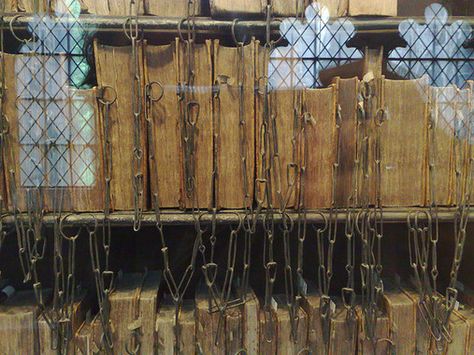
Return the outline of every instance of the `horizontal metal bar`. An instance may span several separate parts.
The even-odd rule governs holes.
[[[193,225],[198,215],[181,211],[175,211],[167,210],[160,213],[160,218],[163,225],[175,226],[184,225]],[[89,225],[91,226],[95,224],[102,225],[104,216],[104,213],[78,213],[76,214],[62,215],[66,217],[63,223],[66,225]],[[415,208],[411,209],[401,208],[386,208],[383,213],[383,218],[386,223],[406,223],[409,214],[415,211],[427,211],[427,208]],[[221,211],[216,214],[216,222],[219,224],[237,224],[242,221],[245,215],[242,210]],[[133,226],[133,212],[116,212],[110,214],[109,220],[112,226],[119,227]],[[330,219],[330,214],[329,210],[317,211],[307,211],[306,218],[307,222],[314,224],[324,223]],[[450,208],[443,208],[438,210],[438,218],[441,223],[453,222],[458,209]],[[157,223],[155,213],[151,212],[144,213],[142,225],[147,226],[153,226]],[[213,217],[211,212],[204,211],[199,214],[201,223],[210,223]],[[337,212],[337,216],[333,213],[339,222],[344,222],[347,217],[347,211],[345,209]],[[55,221],[55,216],[51,214],[46,214],[43,219],[44,225],[52,225]],[[10,225],[14,223],[13,216],[7,216],[2,219],[4,224]],[[290,211],[286,215],[295,222],[299,215],[295,211]],[[274,213],[274,220],[278,223],[282,221],[282,217],[281,213]],[[469,214],[469,221],[474,223],[474,210]],[[259,222],[263,220],[265,213],[261,213],[258,217]],[[26,221],[27,216],[22,214],[17,217]],[[426,217],[420,213],[419,219]]]
[[[405,17],[349,17],[348,19],[353,23],[358,32],[371,32],[379,34],[398,33],[399,23],[409,18]],[[101,31],[123,31],[123,27],[129,16],[99,16],[86,14],[80,16],[80,21],[86,29]],[[147,32],[167,32],[178,33],[178,26],[184,19],[176,18],[166,18],[154,16],[140,16],[138,20],[140,28]],[[220,35],[230,33],[233,24],[233,20],[218,20],[205,17],[199,17],[195,19],[195,29],[197,33],[215,34]],[[8,29],[11,24],[14,29],[21,30],[25,30],[34,17],[29,14],[13,14],[9,13],[4,15],[1,22],[4,29]],[[236,25],[236,29],[246,31],[250,34],[263,34],[266,29],[266,22],[261,20],[241,20]],[[474,17],[452,17],[449,22],[454,22],[458,20],[462,20],[474,27]],[[271,24],[271,29],[274,34],[278,36],[279,26],[282,20],[274,19]],[[424,22],[424,17],[409,17],[420,23]],[[186,25],[182,25],[184,30]]]

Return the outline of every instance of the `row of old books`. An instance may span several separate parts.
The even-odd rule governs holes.
[[[261,17],[265,15],[268,2],[264,0],[231,1],[227,0],[193,0],[192,4],[196,16],[210,15],[217,18],[238,16],[242,18],[249,17]],[[398,0],[367,1],[357,0],[318,0],[320,4],[328,7],[329,13],[333,16],[352,16],[367,15],[396,16]],[[140,5],[141,13],[147,15],[156,15],[162,17],[186,17],[189,0],[143,0],[135,2]],[[130,0],[76,0],[81,6],[81,13],[108,16],[125,16],[129,15]],[[48,4],[53,9],[61,9],[67,2],[63,0],[46,1],[42,0],[7,0],[6,7],[6,12],[25,12],[46,11]],[[290,1],[286,0],[271,0],[273,16],[295,16],[297,3],[300,12],[313,1],[307,0]]]
[[[244,351],[248,354],[299,354],[303,353],[324,354],[434,354],[433,343],[427,326],[417,309],[418,296],[413,290],[395,288],[384,291],[384,312],[378,317],[375,332],[377,342],[375,347],[365,334],[362,309],[357,305],[355,322],[348,322],[345,308],[340,304],[335,304],[327,341],[324,340],[320,313],[320,298],[311,286],[301,302],[295,336],[291,333],[292,326],[284,295],[274,295],[271,315],[266,315],[254,293],[249,289],[245,303],[226,310],[224,315],[211,309],[205,288],[198,289],[195,299],[185,301],[178,315],[178,333],[175,326],[175,306],[160,290],[160,273],[151,272],[146,274],[124,274],[110,297],[110,325],[112,330],[113,350],[115,354],[124,354],[136,348],[139,354],[174,354],[177,349],[183,354],[234,354]],[[21,291],[0,306],[0,354],[57,354],[57,349],[54,334],[44,315],[39,312],[32,292]],[[69,343],[68,354],[93,354],[104,353],[102,324],[99,316],[91,316],[91,301],[83,291],[72,307],[72,328],[74,335]],[[471,355],[474,350],[474,310],[467,306],[460,306],[452,315],[449,325],[451,341],[446,343],[442,354],[456,355]],[[132,336],[138,330],[139,337]]]
[[[393,80],[380,76],[368,82],[362,77],[326,77],[327,87],[322,89],[272,88],[267,97],[265,84],[269,66],[267,49],[255,40],[240,48],[223,46],[218,40],[193,45],[191,50],[178,40],[162,46],[140,43],[136,61],[129,46],[111,46],[95,41],[94,52],[98,88],[83,90],[68,88],[69,59],[58,56],[4,54],[7,86],[4,106],[10,127],[5,138],[4,198],[10,209],[26,210],[31,189],[41,190],[44,210],[52,210],[57,196],[56,186],[63,190],[63,210],[84,211],[101,211],[104,207],[106,180],[110,180],[111,209],[118,211],[133,210],[136,197],[133,166],[141,172],[144,209],[153,208],[152,196],[157,196],[160,208],[240,209],[263,200],[263,205],[278,208],[283,200],[286,208],[296,207],[303,201],[306,209],[343,207],[366,200],[373,205],[378,199],[383,207],[442,206],[458,205],[457,197],[468,192],[473,150],[469,138],[473,128],[470,119],[474,105],[473,82],[466,89],[430,87],[426,80]],[[193,92],[193,123],[186,119],[189,108],[181,99],[186,90]],[[272,203],[265,195],[268,177],[264,175],[270,166]],[[193,62],[193,87],[187,88],[188,62]],[[134,120],[133,104],[138,99],[140,107],[139,121]],[[371,103],[363,102],[367,84],[371,87]],[[134,85],[136,72],[140,77],[140,90]],[[37,79],[55,72],[44,84]],[[267,101],[271,125],[265,122]],[[192,179],[195,195],[189,193],[189,183]],[[372,112],[362,118],[370,105]]]

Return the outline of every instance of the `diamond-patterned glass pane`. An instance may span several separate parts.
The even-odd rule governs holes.
[[[447,11],[441,4],[432,4],[425,10],[426,24],[419,24],[412,20],[403,21],[399,26],[400,34],[408,44],[403,48],[397,48],[389,53],[389,59],[388,66],[390,70],[407,79],[413,79],[427,76],[433,86],[444,87],[452,84],[463,88],[467,80],[474,80],[474,49],[464,47],[465,42],[472,36],[472,27],[465,21],[456,21],[451,24],[448,23],[449,16]]]
[[[21,183],[22,187],[89,187],[95,185],[95,162],[97,158],[94,152],[96,143],[95,111],[93,105],[75,90],[82,85],[90,69],[88,62],[83,55],[86,36],[82,23],[78,19],[80,12],[80,0],[56,0],[54,14],[36,14],[29,25],[29,30],[33,35],[34,40],[23,45],[15,63],[19,130]]]
[[[312,3],[305,11],[305,22],[295,18],[289,18],[282,21],[280,28],[281,35],[290,44],[285,47],[277,47],[270,53],[269,74],[271,88],[277,89],[299,87],[319,87],[323,84],[319,81],[319,73],[323,70],[349,63],[354,60],[362,58],[362,54],[359,50],[346,47],[347,42],[355,35],[355,28],[348,19],[340,19],[330,22],[328,9],[317,3]]]

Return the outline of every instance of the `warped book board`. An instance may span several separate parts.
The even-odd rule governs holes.
[[[302,147],[299,153],[303,156],[300,159],[305,168],[304,179],[300,185],[305,191],[299,191],[300,198],[304,198],[304,206],[310,209],[327,208],[331,207],[335,198],[338,188],[337,184],[336,167],[338,155],[338,150],[343,144],[339,143],[341,133],[336,128],[338,84],[337,83],[326,89],[306,89],[303,93],[303,113],[302,120],[308,119],[308,122],[303,122],[304,128],[303,137],[300,137]],[[317,189],[312,185],[317,181]],[[299,178],[303,179],[303,175]]]
[[[98,315],[92,319],[86,319],[78,330],[75,337],[74,341],[76,354],[83,355],[106,354],[102,344],[102,329],[101,322]]]
[[[277,349],[277,354],[296,354],[307,351],[308,323],[308,316],[302,307],[298,308],[297,315],[298,319],[295,324],[296,338],[292,337],[292,328],[290,315],[287,306],[286,298],[283,294],[274,296],[278,306],[276,313],[277,319],[277,332],[278,336]]]
[[[151,95],[156,98],[162,97],[159,101],[149,102],[149,115],[147,119],[151,120],[151,126],[148,133],[148,143],[150,147],[149,165],[150,169],[150,185],[152,196],[156,195],[161,208],[173,208],[184,207],[184,181],[183,160],[181,136],[181,123],[179,119],[178,98],[176,94],[178,89],[178,64],[176,60],[179,43],[177,39],[172,44],[160,46],[145,45],[145,71],[147,83]]]
[[[61,340],[59,339],[55,340],[55,333],[48,323],[49,321],[44,317],[50,317],[49,314],[51,311],[51,306],[47,308],[46,313],[43,313],[38,316],[38,333],[40,354],[45,355],[54,355],[58,353],[58,351],[63,351],[69,353],[74,353],[74,338],[72,338],[68,344],[67,349],[58,348],[57,340]],[[85,321],[86,317],[86,313],[89,309],[89,303],[86,297],[86,292],[81,292],[76,298],[77,300],[72,304],[71,315],[71,323],[70,328],[72,332],[71,335],[74,336]]]
[[[47,9],[47,2],[44,0],[5,0],[5,13],[12,12],[24,12],[28,13],[43,12]]]
[[[308,347],[309,351],[313,354],[323,354],[327,348],[327,344],[324,344],[322,326],[320,314],[320,305],[321,299],[313,285],[308,285],[308,293],[303,296],[301,306],[305,311],[308,317]]]
[[[38,344],[38,336],[37,319],[39,312],[35,296],[33,291],[17,292],[13,297],[9,299],[4,303],[0,305],[0,354],[37,354],[39,349]]]
[[[154,340],[155,336],[156,308],[159,284],[161,280],[161,274],[157,272],[150,272],[145,275],[140,273],[132,274],[124,274],[117,287],[110,297],[110,317],[114,349],[120,353],[126,353],[127,349],[134,349],[138,346],[146,353],[152,353],[155,346]],[[138,338],[132,336],[132,330],[137,330],[139,334]]]
[[[273,308],[269,313],[265,312],[261,307],[259,314],[259,350],[261,354],[277,355],[278,339],[278,327],[276,313]]]
[[[210,310],[212,306],[208,294],[206,286],[201,285],[196,292],[195,299],[196,343],[197,351],[206,354],[226,354],[225,319],[222,324],[219,324],[220,312],[211,312]],[[220,325],[222,329],[218,329]]]
[[[409,80],[401,81],[384,79],[380,94],[380,107],[386,108],[389,117],[380,125],[381,155],[381,189],[380,193],[383,205],[389,207],[423,206],[425,202],[426,177],[427,169],[426,158],[427,136],[427,105],[428,89],[427,82],[422,79],[418,80]],[[399,143],[403,138],[403,144]]]
[[[175,306],[170,302],[162,302],[160,304],[156,320],[156,353],[166,355],[171,355],[175,354],[176,337],[175,328]],[[189,355],[195,354],[196,349],[195,330],[194,302],[185,302],[179,312],[178,326],[179,326],[179,344],[180,354]]]
[[[439,205],[450,206],[456,204],[457,196],[464,191],[466,187],[467,177],[465,169],[468,157],[469,149],[468,139],[462,134],[463,128],[467,130],[472,128],[466,118],[469,117],[471,109],[470,104],[471,89],[459,89],[455,87],[431,87],[430,107],[431,119],[433,122],[430,128],[430,138],[428,150],[428,159],[433,165],[433,176],[428,180],[429,188],[429,193],[426,198],[428,203],[432,201],[431,190],[433,189],[435,203]],[[460,172],[459,179],[457,179],[456,171]]]
[[[243,306],[243,347],[247,352],[249,354],[259,354],[259,334],[260,336],[259,320],[260,304],[253,290],[249,289],[246,296],[246,302]]]
[[[474,321],[472,317],[472,312],[460,310],[454,310],[450,318],[448,327],[450,335],[451,341],[443,342],[443,346],[442,353],[449,355],[470,355],[472,347],[472,325]],[[432,336],[427,323],[421,314],[417,305],[416,328],[416,349],[418,354],[430,354],[437,353],[437,346]],[[419,295],[411,289],[406,288],[402,291],[418,305],[419,299]]]
[[[205,44],[189,45],[176,39],[172,44],[163,46],[145,45],[146,69],[146,80],[154,98],[161,98],[151,103],[150,111],[151,129],[149,140],[154,157],[150,157],[151,193],[158,196],[160,207],[167,208],[211,208],[213,197],[212,187],[213,162],[212,81],[212,41],[207,40]],[[183,87],[188,80],[188,71],[192,66],[194,72],[192,87],[188,88]],[[186,92],[188,96],[188,102],[182,97]]]
[[[80,90],[69,87],[66,56],[33,56],[5,54],[6,82],[5,106],[10,128],[6,140],[5,172],[8,194],[9,208],[25,211],[30,203],[37,204],[46,211],[62,208],[63,211],[100,211],[103,207],[103,177],[101,124],[96,101],[96,89]],[[55,79],[44,81],[39,77],[33,78],[32,73],[53,69],[57,71]]]
[[[397,16],[398,0],[318,0],[320,4],[328,8],[331,17],[348,16]],[[212,17],[230,17],[235,16],[246,17],[263,17],[266,12],[267,1],[263,0],[244,0],[240,1],[222,0],[210,0]],[[294,1],[280,0],[272,0],[272,15],[278,17],[287,17],[297,15],[296,6]],[[300,14],[312,1],[308,0],[298,1],[300,7],[298,11]]]
[[[358,343],[358,355],[377,355],[388,354],[391,348],[390,329],[390,321],[386,314],[382,314],[377,317],[374,332],[376,343],[374,344],[372,340],[368,336],[366,325],[363,312],[360,306],[356,307],[356,312],[359,322],[358,330],[359,328]]]
[[[346,354],[354,354],[356,353],[358,338],[358,326],[357,322],[349,326],[347,322],[347,317],[345,308],[341,304],[337,303],[335,312],[331,321],[330,328],[329,351],[329,355]]]
[[[340,137],[341,137],[339,166],[337,176],[337,183],[338,187],[336,191],[336,206],[341,207],[346,207],[356,203],[354,192],[354,188],[356,188],[357,180],[355,180],[356,152],[357,126],[357,118],[358,94],[360,90],[360,81],[357,77],[348,79],[336,78],[333,82],[338,84],[338,93],[337,102],[340,108],[341,121],[340,126]]]
[[[188,162],[191,166],[186,170],[186,164],[184,177],[185,183],[185,203],[186,208],[197,207],[207,209],[212,207],[213,199],[212,183],[213,167],[213,133],[212,110],[212,41],[206,40],[205,44],[192,44],[180,43],[177,53],[178,82],[184,85],[188,80],[188,71],[192,69],[194,76],[190,100],[186,102],[186,100],[181,101],[180,109],[188,111],[188,122],[181,121],[181,129],[187,127],[188,136],[183,135],[183,145],[190,138],[194,143],[187,155],[184,150],[183,164]],[[194,181],[195,198],[189,189],[190,181]],[[192,126],[194,126],[194,136],[190,133],[193,131]],[[183,120],[184,116],[179,119]]]
[[[404,293],[399,290],[385,290],[383,298],[389,321],[390,334],[390,338],[393,343],[392,347],[399,355],[410,355],[416,353],[416,321],[417,305],[413,300]]]
[[[104,45],[95,40],[94,49],[97,79],[100,88],[106,88],[104,95],[111,101],[116,94],[116,100],[110,107],[110,116],[109,139],[111,146],[111,159],[112,169],[110,187],[112,210],[134,210],[134,173],[133,169],[134,159],[135,120],[132,107],[134,84],[132,50],[130,46],[116,47]],[[145,209],[147,205],[147,186],[148,182],[147,161],[147,152],[145,122],[142,109],[142,113],[139,118],[137,134],[140,131],[138,148],[142,150],[142,156],[140,168],[143,175],[144,192],[143,196]],[[137,49],[138,57],[137,69],[143,79],[143,62],[142,47],[140,44]],[[103,110],[101,110],[102,122],[105,118]],[[143,80],[141,89],[143,98]]]
[[[214,67],[214,75],[213,79],[218,91],[213,100],[213,114],[215,145],[217,179],[215,190],[217,208],[247,208],[252,205],[255,158],[255,87],[256,77],[255,68],[256,42],[252,40],[249,44],[242,47],[227,47],[220,44],[219,40],[215,40],[213,49]]]
[[[130,0],[81,0],[82,3],[81,6],[84,12],[95,15],[108,16],[130,16]],[[143,0],[139,0],[135,2],[138,4],[139,15],[144,15],[144,5]]]
[[[166,0],[144,0],[144,13],[147,15],[156,15],[162,17],[173,17],[184,18],[187,16],[187,12],[189,0],[176,0],[172,1]],[[194,0],[194,12],[195,16],[200,16],[202,13],[202,5],[201,0]]]

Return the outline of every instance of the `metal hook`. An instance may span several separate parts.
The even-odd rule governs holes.
[[[17,35],[13,27],[14,22],[18,20],[19,18],[24,17],[26,16],[21,14],[13,16],[9,23],[9,28],[12,35],[18,42],[22,43],[27,44],[33,41],[33,37],[32,37],[28,39],[23,39],[17,36]]]

